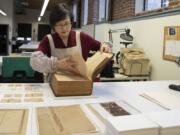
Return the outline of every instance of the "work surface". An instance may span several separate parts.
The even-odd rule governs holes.
[[[143,82],[112,82],[104,83],[100,82],[98,83],[94,83],[93,94],[90,96],[65,97],[55,97],[51,90],[48,83],[40,84],[41,83],[35,84],[0,84],[0,109],[13,109],[26,108],[30,110],[29,117],[28,125],[27,132],[28,135],[37,135],[37,128],[33,126],[36,121],[34,118],[34,108],[38,107],[47,106],[59,106],[63,105],[82,104],[97,103],[111,101],[116,101],[120,100],[136,110],[138,112],[143,114],[150,113],[158,112],[162,112],[170,110],[179,110],[180,106],[178,102],[180,96],[180,92],[174,91],[169,89],[168,86],[170,84],[180,84],[180,81],[147,81]],[[150,99],[146,97],[150,93],[156,93],[153,95],[157,96],[159,94],[164,96],[162,98],[158,99],[158,102]],[[172,101],[170,103],[162,102],[163,98]],[[12,100],[12,98],[17,99],[18,96],[18,100]],[[176,120],[180,121],[180,117]],[[11,98],[8,101],[7,98]]]
[[[31,43],[21,45],[19,48],[20,50],[25,51],[33,51],[37,49],[39,44],[39,42],[29,42]]]

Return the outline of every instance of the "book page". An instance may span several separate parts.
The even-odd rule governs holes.
[[[72,61],[73,62],[77,63],[76,64],[74,68],[78,71],[78,74],[84,77],[88,76],[87,75],[87,67],[85,62],[83,58],[79,53],[75,53],[74,55],[70,56],[70,58]]]
[[[76,79],[78,80],[81,79],[77,77],[77,74],[81,76],[82,76],[89,79],[89,80],[93,80],[100,72],[107,63],[113,56],[113,54],[111,53],[102,53],[98,51],[98,52],[95,53],[92,57],[88,58],[86,62],[84,60],[80,55],[81,54],[77,53],[71,56],[71,60],[76,63],[76,66],[74,67],[78,72],[79,73],[76,74],[68,72],[69,71],[64,71],[62,72],[58,71],[58,74],[63,76],[64,74],[64,80],[70,80],[68,81]],[[67,78],[66,76],[67,74]],[[62,78],[61,79],[62,81]]]
[[[86,60],[87,69],[88,73],[87,71],[87,77],[91,80],[92,80],[97,76],[107,63],[113,56],[113,54],[111,53],[106,53],[96,52],[92,57],[88,58],[87,62]]]

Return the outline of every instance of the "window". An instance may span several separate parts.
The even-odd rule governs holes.
[[[162,0],[162,7],[168,7],[169,5],[169,0]]]
[[[84,17],[83,21],[83,25],[86,25],[88,21],[88,0],[84,0],[84,12],[83,19]]]
[[[136,0],[136,2],[135,13],[139,13],[143,11],[147,11],[157,9],[164,7],[168,7],[169,5],[169,0]]]
[[[145,0],[145,8],[146,12],[148,10],[158,9],[159,8],[168,6],[168,1],[170,0]]]
[[[73,18],[74,16],[73,20],[74,18],[73,22],[76,22],[77,20],[77,4],[79,3],[72,1],[74,2],[73,5]]]
[[[99,19],[98,20],[99,22],[108,20],[109,6],[109,0],[99,0]]]
[[[145,0],[145,11],[150,10],[161,8],[161,0]]]
[[[139,13],[143,11],[144,11],[144,0],[136,0],[135,3],[135,13]]]
[[[82,8],[78,8],[82,6],[81,3],[82,5],[82,1],[80,0],[73,0],[72,2],[72,6],[71,9],[72,7],[73,17],[72,28],[79,28],[81,24],[82,23],[83,25],[83,22],[80,21],[82,21],[84,16],[80,13],[83,13],[81,9],[84,9]],[[82,16],[82,20],[81,18]]]
[[[99,21],[104,21],[105,20],[106,12],[105,13],[106,9],[106,0],[99,0]]]

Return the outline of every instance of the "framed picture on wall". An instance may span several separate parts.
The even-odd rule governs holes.
[[[164,28],[164,38],[163,53],[163,58],[164,60],[175,61],[177,56],[178,58],[180,55],[180,26],[167,26],[165,27]]]

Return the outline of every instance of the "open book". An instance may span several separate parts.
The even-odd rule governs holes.
[[[112,59],[113,55],[112,53],[106,53],[96,52],[95,54],[86,61],[87,71],[87,75],[88,79],[92,80],[96,78],[97,75],[101,72],[108,62]]]
[[[101,71],[108,62],[112,59],[113,55],[112,53],[105,53],[97,52],[85,62],[82,57],[78,54],[73,55],[72,57],[73,61],[74,61],[77,63],[75,68],[78,72],[78,74],[71,73],[67,72],[59,72],[53,75],[51,80],[50,83],[53,91],[56,96],[67,96],[72,95],[70,96],[79,95],[88,95],[92,93],[93,82],[92,82]]]

